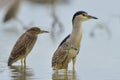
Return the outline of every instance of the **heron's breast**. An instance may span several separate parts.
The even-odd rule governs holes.
[[[70,54],[71,58],[76,57],[78,53],[78,50],[70,50]]]

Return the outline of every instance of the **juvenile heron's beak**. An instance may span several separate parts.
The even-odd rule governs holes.
[[[88,14],[88,18],[91,19],[97,19],[99,18],[89,15]]]
[[[40,33],[50,33],[48,31],[42,30],[41,29]]]

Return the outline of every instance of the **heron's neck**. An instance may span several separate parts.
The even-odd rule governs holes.
[[[81,40],[82,36],[82,22],[78,21],[75,21],[73,25],[73,29],[70,37],[68,41],[72,43],[73,44],[75,45],[73,46],[79,47],[80,45]]]

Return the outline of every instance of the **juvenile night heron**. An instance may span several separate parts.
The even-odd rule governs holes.
[[[10,56],[8,60],[8,66],[10,66],[15,62],[19,60],[21,60],[21,66],[23,63],[23,59],[24,61],[24,65],[26,65],[26,58],[28,54],[29,54],[33,47],[37,39],[38,35],[39,34],[44,33],[48,33],[48,31],[41,30],[41,29],[37,27],[33,27],[29,29],[19,38],[14,46]]]
[[[72,59],[73,66],[73,70],[74,72],[75,68],[76,57],[79,52],[80,48],[80,44],[82,37],[82,22],[86,21],[90,19],[96,19],[98,18],[89,15],[84,11],[79,11],[75,13],[72,20],[73,28],[72,33],[65,38],[61,43],[55,52],[52,58],[52,64],[53,70],[65,69],[67,72],[68,68],[68,64]],[[64,51],[66,48],[67,47],[63,45],[66,43],[68,43],[68,42],[73,46],[75,46],[73,47],[77,49],[71,49],[71,47],[69,51]]]

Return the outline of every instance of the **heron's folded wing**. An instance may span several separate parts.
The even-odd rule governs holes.
[[[52,60],[52,66],[53,66],[57,64],[59,64],[65,61],[68,56],[69,52],[70,51],[66,50],[66,48],[61,45],[59,48],[58,46],[58,48],[54,54]]]
[[[30,39],[29,35],[27,35],[23,34],[18,40],[13,48],[12,52],[11,53],[10,57],[15,59],[19,57],[20,56],[24,55],[26,53],[27,45],[27,44],[30,40],[29,37]]]

